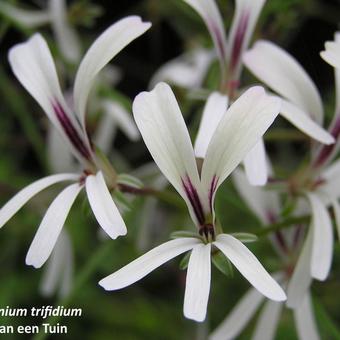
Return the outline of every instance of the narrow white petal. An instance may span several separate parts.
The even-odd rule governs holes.
[[[144,140],[144,141],[156,163],[165,176],[185,200],[189,208],[192,217],[195,221],[195,216],[185,189],[183,182],[190,180],[192,186],[197,192],[199,197],[202,197],[200,193],[201,187],[194,153],[189,134],[179,107],[175,97],[170,87],[164,83],[160,83],[150,92],[141,92],[135,99],[133,105],[133,111],[135,120]],[[201,200],[203,204],[209,205],[205,200]]]
[[[49,10],[51,14],[52,28],[53,28],[57,43],[63,56],[69,61],[75,63],[79,61],[80,57],[80,43],[79,39],[76,34],[75,30],[71,27],[68,21],[66,4],[65,0],[49,0]]]
[[[72,265],[72,251],[70,239],[68,233],[63,229],[60,234],[56,244],[48,261],[47,266],[45,271],[40,285],[40,290],[43,295],[49,297],[53,295],[56,291],[58,289],[58,285],[61,285],[60,290],[62,297],[67,295],[71,288],[71,280],[70,269]]]
[[[103,106],[104,112],[114,120],[118,126],[128,138],[132,141],[136,141],[140,138],[140,134],[134,121],[132,115],[132,113],[127,111],[123,106],[115,102],[107,100],[103,102]]]
[[[233,173],[233,181],[236,188],[242,198],[246,203],[252,211],[258,218],[264,224],[272,223],[271,216],[275,217],[279,216],[280,210],[280,203],[278,194],[274,191],[266,190],[260,187],[250,185],[243,171],[237,168]]]
[[[257,290],[270,299],[277,301],[282,301],[286,299],[286,295],[282,288],[278,284],[268,273],[250,250],[238,240],[230,235],[224,234],[219,234],[214,243],[216,247],[218,247],[240,272]]]
[[[298,260],[295,266],[293,274],[288,284],[287,293],[287,306],[290,308],[295,308],[301,305],[304,297],[309,289],[312,282],[310,271],[310,266],[312,250],[313,242],[313,230],[311,227],[309,230],[300,255]]]
[[[45,10],[28,10],[17,7],[5,2],[6,1],[0,1],[0,13],[4,14],[8,18],[28,28],[36,28],[43,25],[48,24],[50,20],[50,13]]]
[[[201,87],[204,78],[213,59],[214,55],[211,51],[199,48],[181,55],[178,57],[167,62],[160,67],[153,76],[150,82],[149,89],[155,87],[157,83],[165,81],[165,82],[185,88],[190,89]]]
[[[57,196],[49,207],[41,223],[28,251],[26,258],[26,264],[34,266],[35,268],[39,268],[43,265],[50,255],[53,249],[64,224],[70,209],[73,204],[75,199],[82,188],[78,183],[69,186],[65,189]]]
[[[26,42],[18,44],[11,48],[8,55],[10,64],[13,72],[20,82],[39,104],[52,122],[70,145],[75,154],[81,158],[78,152],[83,151],[84,158],[89,158],[91,153],[89,145],[87,141],[87,137],[81,129],[75,117],[66,103],[61,91],[55,65],[50,51],[46,42],[40,34],[35,34]],[[78,145],[74,144],[71,139],[77,137]]]
[[[204,188],[209,189],[214,178],[218,178],[216,189],[230,174],[260,139],[272,123],[280,110],[280,101],[267,95],[262,87],[256,86],[247,91],[233,103],[221,120],[209,145],[203,165],[201,177]]]
[[[96,76],[107,63],[126,46],[150,28],[151,24],[142,22],[140,17],[136,16],[131,16],[120,20],[112,25],[101,34],[90,47],[83,59],[80,65],[76,76],[74,88],[74,96],[75,110],[78,115],[83,127],[85,127],[85,115],[87,99],[95,78]]]
[[[305,296],[300,306],[294,310],[294,317],[299,340],[319,340],[320,338],[317,328],[316,322],[314,317],[313,308],[309,292]]]
[[[246,156],[244,160],[244,165],[247,177],[251,185],[256,186],[262,186],[266,184],[268,177],[268,173],[265,147],[263,139],[261,138],[250,151]]]
[[[211,261],[210,257],[211,251],[211,244],[199,244],[193,248],[189,260],[186,279],[186,284],[184,302],[184,317],[200,322],[204,321],[206,314],[210,289],[211,273]]]
[[[332,223],[327,209],[317,195],[310,193],[307,195],[310,202],[312,211],[312,217],[311,228],[313,228],[313,243],[311,259],[311,276],[322,281],[326,279],[329,273],[331,265],[333,252],[333,232]]]
[[[205,157],[210,141],[221,119],[227,110],[228,104],[228,97],[217,92],[213,92],[209,97],[204,108],[197,136],[195,141],[194,148],[195,153],[196,157],[203,158]]]
[[[306,113],[297,106],[290,102],[286,100],[282,99],[282,105],[280,114],[292,124],[300,130],[312,138],[324,144],[331,144],[335,142],[334,138],[328,131],[324,129],[318,124],[311,119],[307,113]]]
[[[0,228],[21,208],[24,204],[41,191],[50,186],[56,183],[64,181],[75,181],[79,179],[79,174],[58,174],[43,178],[29,185],[20,191],[0,209]]]
[[[340,239],[340,207],[339,203],[337,199],[333,199],[332,201],[332,205],[335,217],[335,221],[338,234],[338,238]]]
[[[320,54],[323,59],[331,65],[336,68],[340,68],[340,42],[338,41],[330,41],[325,43],[325,51],[322,51]]]
[[[236,305],[232,311],[229,314],[222,322],[213,332],[210,336],[208,340],[227,340],[236,338],[242,331],[246,326],[249,321],[253,316],[257,310],[264,299],[264,296],[254,289],[250,289]]]
[[[116,239],[117,237],[122,235],[126,235],[127,229],[124,220],[123,220],[119,211],[115,204],[107,187],[102,173],[100,170],[96,175],[97,176],[91,175],[87,176],[86,181],[86,191],[89,203],[97,221],[104,230],[112,239]]]
[[[249,42],[255,28],[255,26],[265,1],[266,0],[236,0],[236,7],[234,16],[228,40],[228,54],[229,68],[233,75],[234,79],[238,79],[241,70],[242,60],[242,56],[245,50],[248,48]]]
[[[336,160],[335,162],[322,171],[322,172],[320,177],[325,181],[318,191],[322,190],[321,191],[327,194],[322,196],[324,200],[322,201],[326,204],[330,204],[329,198],[340,198],[340,160]]]
[[[260,315],[260,317],[256,326],[255,332],[251,340],[271,340],[275,339],[275,335],[280,316],[282,311],[283,303],[270,301],[264,305],[264,308]]]
[[[171,259],[191,249],[202,242],[200,240],[193,238],[181,238],[179,239],[171,240],[151,250],[119,270],[101,280],[99,283],[105,290],[117,290],[128,286],[138,281],[155,269]]]
[[[340,106],[340,68],[336,67],[334,70],[335,76],[335,85],[336,97],[335,114],[339,112]],[[335,41],[338,45],[340,42],[340,32],[336,32],[335,35]]]
[[[206,25],[213,40],[217,54],[219,57],[222,68],[223,68],[226,60],[226,47],[227,41],[223,21],[219,10],[216,4],[215,0],[183,0],[188,4],[195,9],[204,21]]]
[[[315,120],[320,124],[323,120],[323,113],[322,102],[318,91],[315,85],[309,76],[302,67],[295,59],[282,49],[269,41],[258,41],[251,50],[246,52],[243,59],[245,64],[254,75],[278,93],[294,103],[310,115]]]

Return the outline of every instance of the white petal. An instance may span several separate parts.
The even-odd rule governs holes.
[[[193,219],[196,220],[189,198],[186,193],[184,184],[190,179],[192,187],[196,190],[201,200],[200,204],[205,205],[207,211],[209,203],[205,201],[205,197],[200,194],[201,188],[195,157],[189,134],[182,115],[175,97],[170,87],[164,83],[159,83],[152,92],[141,92],[135,99],[133,105],[134,118],[141,133],[145,143],[156,163],[165,176],[185,200],[187,204]]]
[[[277,328],[283,305],[283,303],[270,301],[265,304],[263,311],[261,312],[259,320],[256,326],[255,332],[251,340],[271,340],[275,339],[275,335]]]
[[[104,112],[112,118],[116,123],[126,136],[132,141],[136,141],[140,138],[140,134],[134,121],[133,122],[132,114],[129,112],[121,105],[112,101],[103,101]]]
[[[260,187],[252,186],[249,183],[243,171],[237,168],[233,173],[233,181],[235,185],[237,190],[242,198],[252,211],[258,218],[264,224],[272,223],[271,217],[274,216],[275,218],[279,216],[280,212],[280,204],[279,197],[276,191],[266,190]]]
[[[333,252],[333,232],[332,223],[327,209],[317,195],[310,193],[307,195],[310,202],[312,211],[312,217],[311,228],[313,228],[313,243],[311,259],[311,276],[322,281],[326,279],[329,273],[331,265]]]
[[[326,193],[326,195],[322,195],[323,200],[324,204],[328,204],[332,203],[328,200],[331,198],[337,198],[337,200],[340,196],[340,160],[336,160],[336,161],[325,169],[323,171],[320,176],[325,182],[319,187],[317,191],[322,193]]]
[[[112,239],[116,239],[117,237],[122,235],[126,235],[127,229],[124,221],[122,218],[120,213],[115,204],[107,187],[102,173],[100,170],[96,175],[97,176],[91,175],[87,176],[86,181],[86,191],[90,206],[97,220],[100,225],[104,230]]]
[[[59,174],[46,177],[34,182],[23,189],[19,192],[1,208],[0,213],[0,227],[2,227],[22,206],[34,196],[46,188],[56,183],[64,181],[75,181],[79,179],[79,174]]]
[[[213,59],[214,55],[211,51],[199,48],[181,55],[178,57],[167,62],[160,67],[153,76],[150,82],[149,88],[153,88],[158,83],[164,81],[168,83],[190,89],[200,87],[211,63]]]
[[[247,91],[233,103],[221,120],[209,145],[205,159],[203,164],[201,176],[204,189],[209,190],[214,178],[218,178],[216,189],[230,174],[259,140],[272,123],[280,110],[280,101],[267,95],[262,87],[256,86]]]
[[[235,238],[230,235],[224,234],[219,234],[214,243],[216,247],[218,247],[240,272],[257,290],[270,299],[277,301],[282,301],[286,299],[286,295],[282,289],[278,284],[268,273],[250,250]]]
[[[336,68],[340,68],[340,42],[338,41],[330,41],[325,43],[325,51],[322,51],[320,54],[323,59],[331,65]]]
[[[262,186],[266,184],[268,177],[268,173],[266,157],[266,152],[264,142],[262,138],[261,138],[250,151],[246,156],[244,160],[244,165],[247,177],[251,185],[256,186]]]
[[[15,75],[21,83],[40,105],[52,122],[70,145],[77,156],[81,157],[78,152],[81,152],[84,147],[83,156],[88,159],[91,152],[90,147],[87,141],[87,137],[81,129],[73,114],[67,105],[61,91],[54,62],[46,42],[40,34],[36,34],[26,42],[16,45],[9,50],[9,62]],[[78,145],[72,143],[72,137],[77,138]]]
[[[294,308],[299,307],[301,303],[309,288],[312,282],[310,271],[310,265],[312,249],[313,241],[313,231],[310,227],[300,255],[298,260],[295,266],[293,274],[288,284],[287,293],[287,303],[286,303],[289,308]]]
[[[196,157],[204,158],[209,144],[212,137],[221,119],[227,110],[228,104],[228,97],[217,92],[213,92],[209,97],[204,108],[197,136],[195,142],[194,149]]]
[[[338,238],[340,239],[340,207],[339,203],[337,199],[333,199],[332,201],[332,205],[335,217],[335,221],[338,234]]]
[[[250,289],[244,296],[236,305],[230,313],[222,322],[213,332],[210,336],[208,340],[227,340],[235,338],[239,335],[246,326],[249,321],[253,316],[263,300],[264,300],[264,296],[254,289]]]
[[[184,317],[200,322],[204,321],[205,317],[206,317],[207,307],[210,289],[211,271],[211,261],[210,257],[211,251],[211,244],[199,244],[193,248],[189,261],[187,270],[185,294],[184,301]]]
[[[304,298],[300,307],[294,310],[294,317],[298,334],[299,340],[316,340],[320,339],[317,328],[312,307],[311,299],[309,293],[307,293]]]
[[[95,41],[88,50],[81,63],[77,72],[74,87],[74,96],[75,110],[78,115],[83,127],[85,127],[85,115],[87,99],[94,80],[96,76],[107,63],[126,46],[150,28],[151,24],[142,22],[140,17],[136,16],[131,16],[120,20],[104,31]]]
[[[105,290],[117,290],[128,286],[138,281],[155,269],[171,259],[191,249],[196,245],[202,242],[197,239],[193,238],[181,238],[169,241],[151,250],[119,270],[101,280],[99,283]]]
[[[71,288],[71,283],[72,261],[73,263],[72,254],[72,249],[70,239],[68,233],[63,229],[60,234],[57,242],[47,263],[47,266],[45,271],[41,282],[40,289],[42,295],[49,297],[53,295],[56,291],[59,284],[61,284],[60,291],[61,298],[62,297],[66,296],[69,292]]]
[[[77,196],[82,188],[78,183],[69,186],[60,193],[54,200],[47,210],[35,236],[32,242],[26,257],[26,264],[34,266],[35,268],[39,268],[43,265],[50,255],[53,249],[64,224],[68,214]]]
[[[300,130],[312,138],[324,144],[331,144],[335,142],[334,138],[327,130],[323,129],[320,125],[315,122],[302,110],[298,107],[292,103],[286,100],[282,99],[282,105],[280,114],[292,124]]]
[[[51,168],[52,172],[56,173],[70,171],[78,171],[78,163],[76,166],[76,163],[68,144],[64,143],[64,140],[57,129],[51,124],[49,124],[47,135],[47,152],[48,162]]]
[[[28,10],[17,7],[3,1],[0,1],[0,12],[4,14],[8,18],[28,28],[35,28],[42,25],[48,24],[50,20],[50,13],[45,10]]]
[[[251,50],[246,52],[243,59],[245,64],[255,76],[281,95],[294,103],[310,115],[315,120],[321,124],[323,119],[323,113],[322,102],[318,91],[314,83],[299,63],[291,56],[281,48],[268,41],[258,41]]]
[[[233,75],[234,79],[238,79],[241,70],[242,60],[242,56],[244,52],[248,47],[250,39],[252,35],[257,21],[263,6],[266,0],[236,0],[236,6],[235,13],[232,24],[228,40],[228,54],[229,68]]]
[[[219,10],[216,4],[215,0],[183,0],[188,4],[194,8],[204,21],[214,42],[215,48],[220,60],[221,65],[223,70],[226,59],[226,43],[227,43],[223,21]]]
[[[335,115],[339,112],[340,106],[340,68],[336,68],[334,69],[335,75],[335,82],[336,100],[335,111]],[[340,44],[340,32],[336,32],[335,35],[335,39],[336,43]]]
[[[49,0],[49,9],[51,16],[52,25],[60,51],[67,60],[74,63],[78,62],[80,58],[80,42],[77,36],[75,31],[68,22],[66,5],[65,0]]]

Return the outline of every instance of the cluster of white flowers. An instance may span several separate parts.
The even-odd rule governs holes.
[[[209,337],[214,340],[236,338],[266,298],[272,300],[265,303],[255,330],[254,340],[273,339],[283,305],[293,309],[299,339],[319,339],[310,294],[312,279],[326,281],[331,267],[334,237],[331,211],[340,236],[340,182],[340,162],[336,160],[340,130],[340,34],[336,34],[334,42],[327,42],[321,57],[334,68],[336,83],[336,106],[333,121],[328,129],[323,128],[323,105],[315,84],[299,63],[283,49],[268,41],[258,41],[249,49],[249,44],[265,0],[236,0],[235,13],[228,38],[215,0],[183,0],[203,18],[216,50],[195,49],[163,65],[150,81],[152,91],[139,93],[133,101],[133,116],[118,102],[98,97],[92,88],[103,82],[112,87],[116,80],[107,80],[99,73],[123,48],[150,29],[151,25],[135,15],[123,18],[108,28],[96,39],[81,61],[75,79],[72,93],[61,90],[55,65],[47,43],[39,33],[11,48],[8,58],[13,72],[18,80],[38,103],[52,123],[48,142],[51,167],[57,173],[41,179],[24,188],[0,209],[0,228],[31,198],[46,188],[60,182],[72,182],[52,202],[44,216],[27,254],[26,264],[39,268],[50,258],[49,266],[42,284],[42,292],[50,295],[60,283],[60,294],[67,294],[72,280],[72,249],[69,235],[61,229],[78,194],[84,188],[92,211],[101,228],[113,239],[128,233],[120,205],[111,198],[114,192],[138,193],[141,187],[134,177],[118,174],[103,153],[109,153],[113,136],[118,126],[133,142],[141,137],[160,171],[184,200],[197,231],[178,233],[174,239],[159,245],[119,270],[102,279],[99,283],[105,290],[118,290],[133,284],[169,260],[185,252],[191,252],[188,259],[183,311],[185,317],[200,322],[205,321],[210,289],[212,254],[219,252],[254,286],[240,301],[221,324]],[[281,270],[270,275],[244,243],[254,240],[254,235],[244,233],[228,234],[222,231],[230,226],[220,226],[214,203],[217,190],[230,175],[239,194],[264,226],[281,221],[282,195],[291,196],[296,202],[292,216],[310,215],[310,226],[299,224],[283,230],[274,230],[267,234],[281,264]],[[309,161],[302,171],[274,186],[276,178],[266,152],[263,136],[279,114],[312,139]],[[79,61],[80,44],[75,32],[67,23],[65,2],[50,0],[48,9],[29,13],[9,5],[1,4],[0,11],[27,26],[33,27],[51,22],[61,52],[68,61]],[[171,87],[164,81],[191,91],[200,88],[211,64],[217,57],[220,67],[220,89],[209,92],[193,146],[184,118]],[[106,113],[92,139],[86,128],[86,114],[95,105]],[[241,76],[243,65],[273,92],[261,86],[242,87]],[[159,173],[153,183],[161,189],[166,185]],[[158,209],[154,203],[148,210]]]

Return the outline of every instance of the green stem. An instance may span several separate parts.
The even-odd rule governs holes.
[[[289,227],[293,225],[297,225],[299,224],[306,223],[309,221],[310,217],[309,215],[303,215],[305,216],[287,218],[286,220],[276,223],[270,224],[266,226],[260,230],[256,232],[252,232],[250,233],[254,234],[259,237],[267,236],[269,234]]]
[[[98,249],[83,267],[82,269],[76,277],[71,291],[66,297],[62,299],[57,302],[56,306],[62,306],[66,308],[71,304],[74,299],[76,295],[84,284],[89,280],[100,264],[106,259],[113,248],[113,242],[107,241],[98,248]],[[51,325],[55,325],[61,320],[62,316],[51,316],[43,323],[47,323]],[[48,334],[44,333],[42,326],[40,332],[33,337],[33,340],[43,340],[47,338]]]

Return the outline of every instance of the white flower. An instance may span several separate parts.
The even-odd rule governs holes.
[[[79,39],[75,31],[68,22],[66,4],[66,0],[48,0],[45,9],[37,10],[30,10],[21,8],[5,2],[0,2],[0,10],[5,16],[26,27],[31,28],[36,28],[50,23],[52,27],[54,35],[60,50],[65,59],[70,62],[75,63],[79,61],[81,55],[81,51]]]
[[[253,32],[265,0],[236,0],[236,9],[231,28],[228,40],[225,34],[222,18],[216,4],[215,0],[184,0],[198,12],[205,22],[213,39],[217,53],[220,59],[222,77],[227,78],[222,80],[228,91],[227,91],[231,101],[235,95],[235,91],[239,86],[239,80],[242,68],[242,61],[245,60],[246,65],[250,68],[249,64],[253,65],[273,78],[278,78],[276,69],[270,67],[277,62],[275,58],[273,62],[268,55],[267,59],[263,59],[262,55],[258,57],[254,52],[245,54]],[[328,144],[334,143],[334,138],[311,119],[302,110],[295,107],[289,102],[284,101],[281,110],[281,115],[303,132],[315,139],[323,143]],[[253,185],[264,185],[267,181],[266,153],[263,139],[258,142],[244,159],[244,164],[249,182]],[[295,88],[290,82],[288,85],[278,82],[278,86],[290,88],[290,92],[296,93]],[[281,73],[284,74],[286,65],[282,60],[278,65],[281,69]],[[319,102],[316,110],[320,107]],[[310,106],[314,105],[313,101]]]
[[[134,117],[145,143],[159,168],[183,198],[187,205],[191,216],[198,229],[200,237],[179,238],[165,243],[155,248],[118,271],[101,280],[99,284],[108,290],[121,289],[139,280],[165,262],[187,251],[192,250],[188,266],[184,304],[184,316],[200,322],[205,319],[210,287],[210,257],[212,246],[222,251],[248,281],[263,294],[274,300],[285,300],[285,295],[282,289],[268,274],[257,259],[241,242],[231,235],[223,234],[216,235],[215,223],[214,200],[216,191],[220,185],[238,165],[248,151],[261,137],[278,114],[280,107],[279,101],[266,95],[262,87],[255,87],[249,90],[234,103],[221,119],[213,135],[208,131],[206,137],[210,142],[199,174],[189,134],[175,97],[169,86],[164,83],[159,83],[152,92],[144,92],[138,95],[133,104]]]
[[[309,289],[311,281],[308,259],[304,262],[305,253],[304,249],[296,266],[293,274],[291,274],[291,254],[299,249],[301,245],[301,226],[295,226],[287,230],[279,231],[280,234],[275,233],[271,237],[272,244],[279,254],[282,260],[284,265],[288,267],[286,271],[282,271],[273,275],[285,288],[288,284],[288,296],[287,305],[292,308],[298,335],[300,340],[315,339],[319,339],[317,328],[312,309]],[[211,340],[225,340],[237,338],[257,311],[263,306],[258,319],[252,339],[257,340],[268,340],[275,339],[275,335],[277,327],[283,307],[283,303],[270,301],[264,302],[265,298],[254,289],[251,289],[244,295],[228,315],[222,322],[212,333],[209,338]],[[280,210],[280,204],[277,192],[262,189],[262,187],[258,187],[250,186],[247,181],[245,175],[241,170],[237,170],[233,175],[234,182],[238,191],[249,207],[264,225],[278,221]],[[306,248],[306,241],[304,248]]]
[[[132,16],[121,20],[111,26],[94,42],[81,62],[76,76],[74,88],[74,111],[67,105],[61,91],[54,63],[51,54],[45,41],[39,34],[35,34],[28,42],[16,45],[9,51],[9,61],[15,75],[30,94],[36,99],[51,121],[61,134],[75,156],[82,165],[84,173],[70,173],[48,176],[33,183],[22,190],[7,203],[0,211],[0,223],[1,227],[32,197],[49,186],[59,182],[70,181],[75,182],[62,191],[51,204],[44,217],[31,245],[26,258],[26,263],[35,267],[40,267],[48,258],[56,242],[71,207],[80,190],[85,187],[88,199],[93,212],[98,222],[108,235],[114,239],[127,233],[125,224],[116,206],[106,185],[101,166],[95,155],[85,127],[85,114],[88,95],[97,74],[116,54],[133,40],[142,34],[150,27],[150,23],[143,23],[139,17]]]

